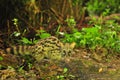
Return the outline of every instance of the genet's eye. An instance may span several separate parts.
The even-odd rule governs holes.
[[[64,49],[62,55],[65,56],[66,55],[66,51]]]
[[[70,49],[68,53],[71,53],[72,51]]]

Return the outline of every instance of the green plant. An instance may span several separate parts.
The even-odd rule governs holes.
[[[3,59],[2,55],[1,57],[0,55],[0,61],[4,60]]]
[[[79,32],[80,31],[76,31],[72,34],[66,34],[64,39],[62,40],[65,42],[71,42],[69,43],[73,42],[76,42],[77,44],[77,46],[90,47],[96,47],[97,43],[101,40],[100,37],[100,32],[99,32],[101,28],[101,27],[96,25],[95,27],[88,28],[84,28]]]
[[[86,6],[87,4],[86,8],[87,6],[87,10],[90,16],[91,15],[99,15],[103,13],[105,11],[110,12],[107,14],[114,13],[119,13],[120,9],[120,4],[119,6],[120,1],[118,0],[111,0],[113,1],[109,0],[89,0],[91,1],[87,2]],[[106,14],[106,13],[105,12],[105,14]]]
[[[20,33],[20,31],[18,25],[18,20],[19,19],[15,18],[12,20],[14,25],[15,26],[17,31]]]
[[[66,21],[69,27],[74,27],[76,25],[76,21],[75,21],[74,17],[70,16],[72,17],[66,19],[65,21]]]
[[[11,36],[18,37],[22,34],[21,33],[16,31],[14,32],[9,36],[13,37]]]
[[[100,32],[99,32],[101,28],[100,26],[95,25],[95,27],[87,28],[83,28],[82,30],[82,34],[83,34],[80,39],[81,39],[80,44],[80,45],[87,46],[95,48],[97,44],[99,41],[100,39],[101,41],[100,36]]]
[[[37,32],[36,36],[42,39],[46,38],[51,36],[52,35],[43,30],[38,30],[38,34]]]
[[[102,16],[106,16],[110,13],[110,9],[104,9],[106,10],[102,12]]]
[[[28,38],[24,37],[22,37],[21,40],[19,40],[20,43],[26,45],[31,45],[35,44],[38,40],[32,39],[34,40],[29,40]]]
[[[16,27],[14,28],[18,31],[14,31],[10,36],[10,38],[16,37],[20,37],[21,33],[18,27],[18,20],[19,19],[15,18],[11,21],[13,21],[13,25]]]
[[[42,79],[44,80],[48,79],[47,80],[49,79],[50,80],[65,80],[72,79],[73,80],[75,76],[71,74],[68,73],[68,68],[64,68],[62,73],[60,74],[55,75],[57,76],[50,76],[46,78]]]
[[[74,31],[76,24],[75,18],[72,16],[71,17],[66,19],[65,21],[70,29],[72,30],[70,31]]]
[[[63,74],[62,75],[58,75],[57,78],[57,80],[66,80],[64,79],[70,77],[74,78],[76,76],[68,74],[67,75],[68,69],[69,68],[64,68],[63,70]]]
[[[37,39],[35,38],[31,40],[27,39],[29,38],[23,37],[17,42],[21,42],[19,43],[27,45],[32,45],[36,43],[38,40],[38,39],[42,39],[52,36],[50,34],[43,30],[39,30],[37,34],[34,36],[39,37]],[[16,34],[14,35],[20,34],[16,32]]]
[[[105,24],[107,21],[105,23],[104,21],[104,16],[107,16],[110,12],[109,13],[110,9],[105,9],[105,11],[101,12],[100,17],[98,19],[96,16],[90,15],[91,21],[90,19],[89,24],[93,24],[102,26],[104,22]]]
[[[94,49],[98,46],[101,46],[108,49],[109,50],[113,52],[119,52],[120,50],[120,46],[119,48],[120,42],[120,40],[116,30],[114,28],[114,30],[110,28],[103,28],[105,27],[98,25],[93,26],[95,27],[86,28],[82,28],[82,29],[81,31],[77,31],[77,30],[71,34],[65,34],[65,38],[61,40],[63,40],[63,42],[70,42],[68,43],[76,42],[76,45],[82,47],[87,48]]]
[[[105,21],[105,23],[103,27],[103,28],[113,30],[111,31],[116,31],[119,35],[120,31],[120,27],[119,23],[118,23],[114,20],[109,20]]]
[[[116,39],[116,33],[117,32],[113,31],[109,30],[111,31],[106,31],[102,33],[102,36],[101,36],[104,41],[103,42],[104,46],[107,47],[114,47]]]
[[[120,39],[116,41],[113,48],[116,52],[120,53]]]
[[[25,43],[26,44],[33,44],[24,37],[23,36],[25,35],[26,31],[27,30],[23,28],[23,29],[22,33],[19,28],[19,22],[17,18],[15,18],[12,20],[15,27],[15,30],[12,34],[11,33],[9,38],[13,41],[15,42],[15,41],[19,42],[20,37],[21,38],[21,42]]]
[[[102,44],[104,45],[101,45],[108,49],[110,50],[108,51],[114,52],[118,52],[119,54],[120,50],[120,40],[118,36],[116,31],[107,30],[109,31],[105,31],[101,34],[104,34],[101,36],[102,40]]]
[[[24,68],[23,70],[24,66],[20,66],[22,67],[19,67],[17,71],[21,73],[25,73]]]

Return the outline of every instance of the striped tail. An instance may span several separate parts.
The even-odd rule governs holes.
[[[5,49],[5,51],[7,54],[11,53],[9,54],[14,54],[18,55],[18,54],[22,55],[27,54],[31,54],[32,48],[32,46],[12,46],[12,47]]]

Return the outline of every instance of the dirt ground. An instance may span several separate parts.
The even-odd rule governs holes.
[[[29,66],[28,66],[24,69],[22,68],[16,69],[9,67],[6,69],[4,69],[0,70],[0,80],[120,80],[120,58],[111,58],[105,61],[101,59],[95,58],[90,57],[90,56],[86,50],[82,49],[78,49],[75,54],[74,54],[70,57],[66,57],[59,61],[48,60],[44,60],[38,63],[39,62],[34,63],[31,68],[30,64]]]

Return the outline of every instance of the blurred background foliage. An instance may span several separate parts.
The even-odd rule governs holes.
[[[89,15],[100,15],[104,12],[108,13],[107,14],[107,15],[115,13],[119,13],[120,11],[120,1],[118,0],[98,0],[55,0],[57,1],[51,0],[16,0],[1,0],[0,3],[0,28],[3,29],[3,27],[7,27],[10,26],[10,28],[14,28],[12,20],[15,18],[17,18],[19,21],[18,25],[21,32],[22,31],[25,29],[29,30],[31,29],[46,28],[47,26],[47,29],[52,28],[59,24],[65,24],[65,21],[66,19],[71,17],[72,16],[75,20],[75,21],[81,25],[82,25],[82,22],[84,22],[85,17]]]
[[[109,14],[115,13],[119,13],[120,11],[120,4],[119,6],[120,2],[119,0],[111,0],[113,1],[109,0],[89,0],[87,4],[86,3],[87,10],[90,16],[91,15],[99,15],[103,12],[107,10],[109,11]]]
[[[84,14],[84,10],[82,9],[83,1],[81,0],[82,1],[76,0],[56,0],[58,1],[50,0],[20,0],[21,1],[15,0],[11,0],[13,1],[8,0],[4,1],[5,0],[1,0],[0,3],[1,7],[0,12],[1,26],[8,26],[8,25],[8,23],[12,23],[10,24],[9,25],[11,25],[13,23],[11,22],[13,18],[17,18],[19,21],[19,27],[26,28],[40,28],[40,26],[48,27],[48,24],[50,24],[54,25],[55,23],[55,22],[59,24],[62,24],[66,18],[69,18],[70,16],[74,16],[75,19],[78,20],[81,18],[82,14],[83,12]]]
[[[76,28],[80,30],[84,27],[88,27],[95,24],[103,24],[106,19],[117,19],[119,23],[120,19],[119,20],[120,13],[119,15],[120,9],[120,1],[118,0],[77,0],[36,0],[0,0],[0,33],[5,33],[0,35],[1,36],[3,35],[9,37],[15,33],[17,33],[22,36],[26,36],[31,38],[31,36],[36,36],[34,35],[40,31],[37,30],[44,30],[48,32],[53,35],[59,32],[65,32],[69,33],[74,32],[73,29]],[[114,15],[111,18],[111,14],[116,14]],[[101,17],[98,19],[96,18]],[[105,17],[106,16],[108,17]]]

